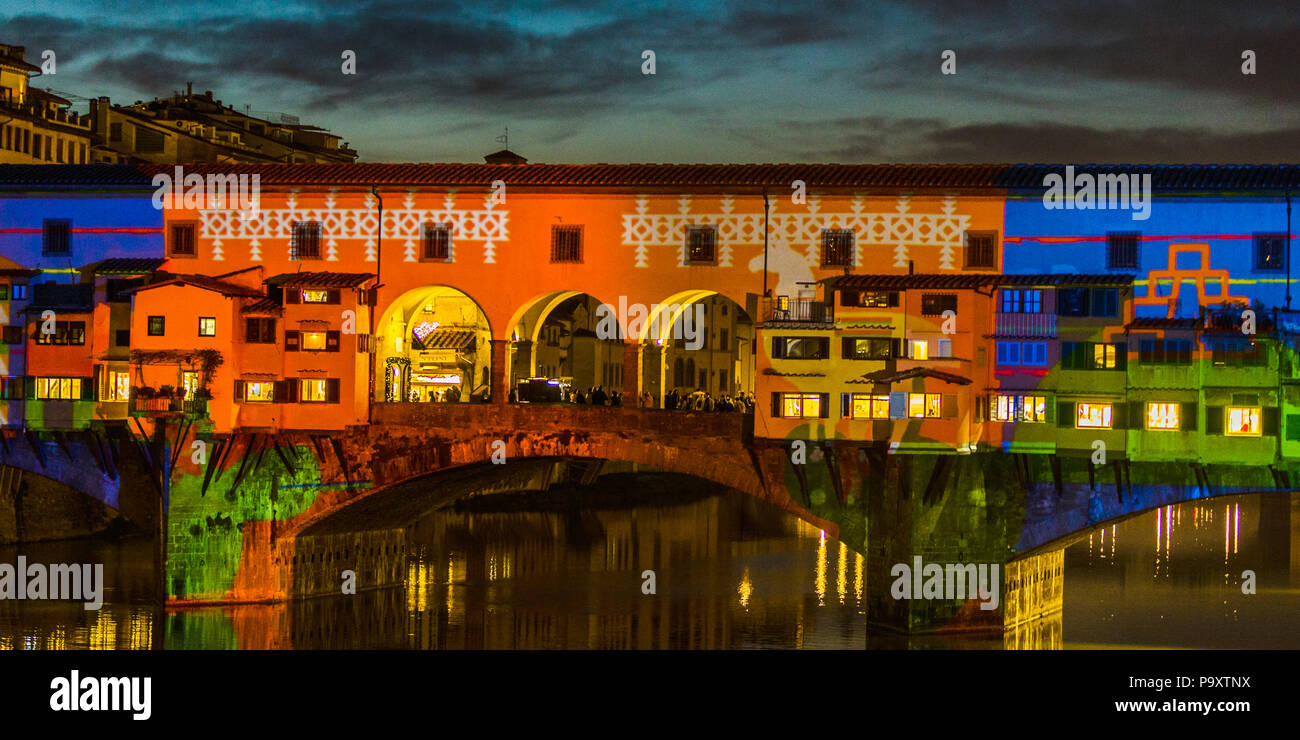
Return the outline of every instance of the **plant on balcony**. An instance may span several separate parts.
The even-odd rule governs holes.
[[[195,400],[206,401],[211,400],[212,394],[210,390],[205,387],[200,387],[194,391],[193,398]]]
[[[173,386],[169,385],[162,385],[158,390],[158,397],[163,398],[171,398],[175,395]]]

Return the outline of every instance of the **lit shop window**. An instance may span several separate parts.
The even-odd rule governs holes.
[[[36,379],[36,398],[42,400],[80,400],[82,391],[80,378],[56,378],[45,377]]]
[[[783,418],[818,418],[821,414],[821,394],[782,393],[781,398],[781,414]]]
[[[1047,397],[1036,395],[996,395],[991,406],[991,416],[993,421],[1004,422],[1045,422],[1047,418]]]
[[[1261,423],[1260,419],[1261,411],[1260,407],[1230,407],[1226,408],[1227,422],[1224,433],[1229,436],[1261,436]]]
[[[1080,403],[1076,407],[1076,428],[1110,429],[1112,425],[1112,418],[1113,408],[1112,404]]]
[[[301,401],[306,403],[313,402],[323,403],[327,401],[327,381],[323,379],[305,379],[301,381],[301,393],[300,397]]]
[[[329,294],[327,290],[301,290],[302,303],[327,303],[329,298]]]
[[[889,396],[872,396],[868,394],[851,394],[849,409],[851,419],[889,419]]]
[[[911,393],[908,397],[908,417],[913,418],[940,418],[942,410],[942,394]]]
[[[1147,418],[1146,425],[1148,430],[1176,430],[1180,428],[1180,403],[1147,403]]]
[[[924,339],[917,339],[915,340],[909,340],[910,352],[911,359],[920,360],[924,360],[928,359],[928,341]]]
[[[302,332],[301,337],[301,348],[304,350],[326,350],[326,332]]]
[[[274,393],[274,383],[265,381],[260,381],[256,382],[247,382],[245,386],[245,402],[252,403],[269,403],[273,401]]]

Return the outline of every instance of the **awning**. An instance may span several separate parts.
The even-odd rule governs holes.
[[[421,349],[465,349],[475,345],[475,332],[466,330],[435,330],[426,335],[421,343]]]

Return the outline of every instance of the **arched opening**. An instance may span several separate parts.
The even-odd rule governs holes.
[[[387,402],[453,402],[486,401],[490,394],[491,360],[491,329],[486,315],[479,305],[465,293],[447,286],[428,286],[408,291],[387,308],[377,326],[376,380],[375,387],[376,400]]]
[[[656,408],[675,408],[673,399],[704,395],[713,399],[748,397],[754,390],[755,366],[755,334],[754,321],[743,307],[726,296],[712,291],[698,290],[678,293],[653,306],[639,334],[642,341],[642,389],[656,399]]]
[[[508,378],[512,401],[570,400],[582,393],[584,402],[590,403],[594,391],[599,402],[608,403],[623,390],[624,344],[620,327],[601,310],[602,302],[589,294],[572,291],[560,291],[539,296],[517,311],[511,333],[508,357]],[[534,392],[533,385],[546,385],[559,389],[558,394]]]

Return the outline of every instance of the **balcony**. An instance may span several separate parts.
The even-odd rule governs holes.
[[[1053,313],[1006,313],[998,312],[995,319],[995,332],[997,336],[1020,337],[1057,337],[1057,316]]]
[[[159,417],[179,416],[189,418],[202,418],[207,416],[207,399],[168,397],[158,397],[144,398],[133,395],[130,401],[130,412],[132,416]]]
[[[763,298],[761,309],[761,322],[766,323],[798,322],[807,323],[834,324],[833,306],[813,298]]]

